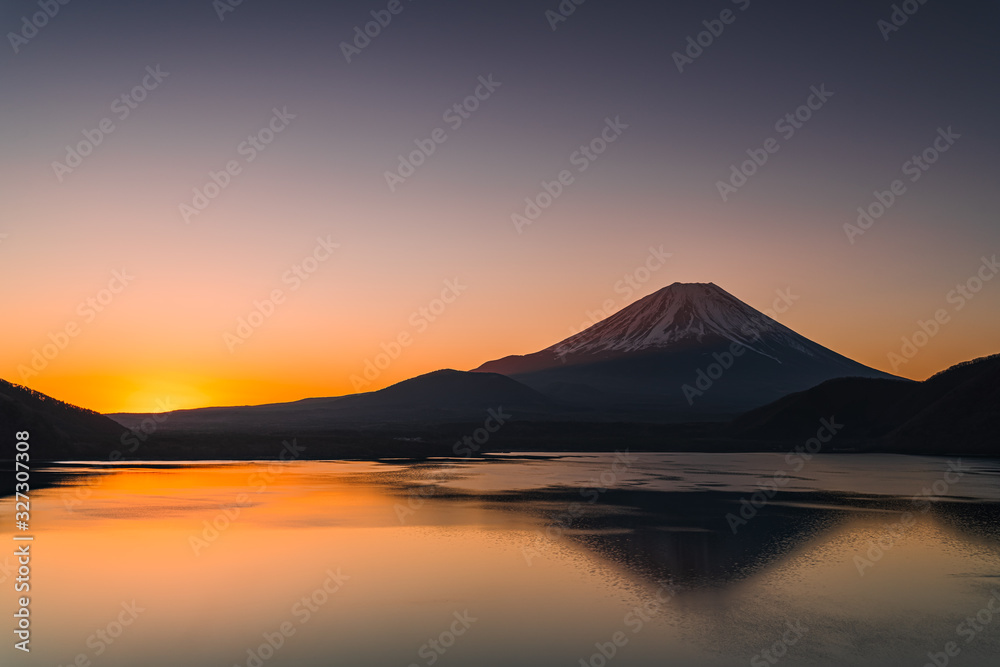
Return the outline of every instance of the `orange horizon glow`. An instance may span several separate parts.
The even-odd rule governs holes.
[[[844,19],[827,23],[823,39],[802,39],[799,14],[750,18],[742,37],[719,39],[705,58],[674,73],[672,55],[704,18],[696,8],[667,5],[639,22],[631,11],[579,12],[563,31],[521,3],[495,3],[486,16],[474,2],[427,8],[423,19],[404,19],[356,59],[343,57],[330,26],[348,35],[369,10],[328,2],[308,15],[282,8],[244,10],[224,25],[195,2],[130,11],[90,2],[74,21],[53,20],[39,37],[0,58],[3,79],[16,93],[3,108],[4,148],[0,161],[4,200],[0,224],[1,378],[103,413],[269,403],[374,390],[441,368],[468,370],[503,356],[536,352],[674,282],[710,282],[764,313],[786,289],[798,298],[775,318],[799,334],[857,362],[911,379],[923,379],[954,364],[1000,351],[1000,278],[989,282],[959,310],[947,295],[998,253],[992,99],[993,61],[977,49],[988,42],[989,11],[943,13],[941,26],[981,29],[973,39],[880,39],[870,7],[842,7]],[[894,367],[890,358],[942,308],[950,318],[907,363]],[[410,342],[366,384],[351,380],[402,337]],[[653,248],[671,255],[662,267],[623,289],[625,276],[637,277]],[[455,281],[466,287],[441,312],[421,315]],[[789,134],[789,111],[810,116]]]
[[[539,307],[534,317],[524,319],[533,325],[519,328],[515,322],[488,338],[483,324],[466,321],[475,303],[462,304],[458,298],[435,326],[418,335],[406,323],[398,330],[411,333],[411,345],[399,348],[399,355],[363,387],[357,384],[373,359],[400,337],[389,333],[374,341],[358,334],[343,339],[330,359],[310,359],[311,344],[298,349],[280,350],[293,331],[285,330],[283,339],[262,329],[245,343],[263,348],[258,354],[248,353],[245,366],[240,354],[204,354],[203,359],[185,360],[175,351],[160,363],[152,361],[142,346],[115,348],[108,339],[87,339],[81,334],[44,369],[25,381],[15,375],[4,378],[69,403],[104,413],[129,412],[156,412],[203,407],[276,403],[322,396],[335,396],[380,389],[409,378],[444,368],[470,370],[487,361],[511,354],[525,354],[551,346],[604,314],[628,305],[618,296],[605,293],[605,299],[592,301],[593,307],[580,309],[576,318],[560,314],[571,310],[568,306],[557,312]],[[798,294],[799,300],[783,313],[769,312],[776,319],[804,336],[871,367],[892,373],[888,352],[899,352],[902,342],[886,349],[884,341],[892,336],[859,336],[850,323],[834,316],[824,323],[824,307]],[[920,381],[956,363],[997,352],[988,330],[977,330],[971,304],[965,323],[959,312],[928,346],[896,370],[895,375]],[[776,296],[745,300],[763,312],[772,309]],[[86,357],[72,349],[77,344],[94,356]],[[659,284],[637,295],[633,301],[659,288]],[[104,369],[96,372],[97,359],[104,359]],[[24,354],[13,360],[24,369]]]
[[[991,247],[988,231],[943,241],[940,232],[918,217],[887,222],[850,245],[843,237],[844,212],[823,203],[786,198],[777,203],[764,190],[741,193],[740,207],[731,207],[704,193],[661,193],[646,184],[647,156],[636,155],[625,179],[601,162],[592,177],[519,235],[509,222],[510,210],[534,185],[512,169],[487,187],[470,180],[428,177],[419,188],[388,198],[379,180],[357,179],[349,197],[331,201],[326,183],[287,175],[277,145],[272,159],[248,172],[189,226],[178,217],[176,196],[189,188],[191,155],[163,147],[164,181],[151,191],[127,171],[128,161],[92,169],[52,190],[35,175],[7,169],[11,189],[33,194],[33,209],[16,211],[26,222],[0,244],[0,271],[15,288],[4,291],[5,311],[14,315],[0,350],[0,378],[102,413],[269,403],[374,390],[440,368],[468,370],[494,359],[548,348],[588,325],[673,282],[712,282],[759,311],[771,310],[780,291],[790,290],[798,299],[775,319],[804,336],[860,363],[912,379],[923,379],[958,362],[997,352],[1000,330],[1000,281],[989,282],[912,360],[893,370],[888,355],[947,303],[950,290],[974,276]],[[367,385],[357,388],[350,378],[363,374],[367,363],[405,334],[411,343]],[[635,276],[654,248],[671,258],[633,287],[621,288],[624,276]],[[421,314],[456,282],[463,288],[439,313]],[[231,338],[255,310],[267,313],[244,341]],[[21,373],[46,346],[55,353],[36,374]],[[309,143],[309,133],[290,134],[287,143]],[[612,230],[609,221],[625,218],[630,224]],[[623,142],[619,154],[639,150]],[[378,168],[377,158],[356,155]],[[933,267],[916,258],[935,257]],[[296,226],[281,224],[290,215]]]

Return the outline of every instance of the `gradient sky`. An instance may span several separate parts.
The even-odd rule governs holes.
[[[1,377],[101,412],[254,403],[347,393],[383,343],[409,333],[412,342],[365,387],[372,389],[441,367],[468,369],[492,358],[542,349],[568,336],[610,302],[614,309],[673,282],[714,282],[759,310],[771,308],[780,289],[798,298],[776,319],[823,345],[877,368],[920,380],[954,363],[1000,350],[1000,279],[989,282],[959,311],[947,296],[1000,250],[997,90],[997,3],[929,0],[886,40],[877,23],[893,13],[891,2],[802,3],[790,0],[693,2],[586,2],[553,29],[546,14],[558,1],[488,3],[411,1],[348,63],[340,47],[387,2],[244,2],[220,18],[211,0],[70,2],[26,41],[11,38],[39,8],[35,1],[13,0],[0,7],[5,43],[0,49],[0,184]],[[538,219],[518,233],[510,217],[566,168],[575,179]],[[781,148],[724,203],[716,184],[771,136]],[[384,174],[438,127],[448,136],[406,182],[390,192]],[[907,191],[852,245],[843,228],[898,178]],[[178,208],[232,159],[242,169],[205,210],[185,221]],[[231,352],[223,336],[276,288],[286,298],[251,336]],[[672,55],[728,8],[736,19],[680,73]],[[962,136],[914,183],[901,170],[948,126]],[[582,174],[570,161],[573,153],[599,135],[609,117],[629,126]],[[108,117],[115,126],[73,172],[57,175],[52,165]],[[912,359],[893,370],[889,357],[941,308],[950,318]],[[788,140],[774,126],[823,85],[834,95]],[[454,131],[442,115],[491,76],[501,85]],[[296,116],[251,163],[238,147],[270,123],[275,107]],[[314,251],[319,237],[340,245],[297,290],[282,276]],[[158,66],[169,74],[122,120],[115,102]],[[660,247],[673,256],[633,293],[614,287]],[[412,316],[440,295],[449,279],[467,287],[426,329]],[[19,372],[69,325],[76,333],[35,375]],[[101,296],[116,270],[134,277],[99,313],[79,304]]]

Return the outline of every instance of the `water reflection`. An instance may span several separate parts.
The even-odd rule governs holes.
[[[946,460],[902,457],[820,456],[798,471],[774,455],[665,455],[643,453],[623,463],[613,455],[507,457],[421,462],[319,462],[119,467],[66,465],[56,486],[34,492],[33,649],[27,660],[7,643],[0,651],[4,664],[68,665],[80,656],[96,665],[510,665],[727,665],[772,664],[770,657],[789,665],[921,665],[952,640],[961,648],[961,665],[993,665],[1000,650],[1000,614],[970,637],[959,625],[983,609],[1000,586],[1000,490],[997,462],[969,462],[943,493],[913,499],[945,478]],[[778,493],[759,495],[779,469],[790,473]],[[114,626],[125,604],[142,610],[128,627]],[[13,613],[12,594],[0,600],[2,613]]]

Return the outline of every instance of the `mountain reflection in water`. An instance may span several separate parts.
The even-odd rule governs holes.
[[[262,463],[205,463],[123,466],[67,464],[56,470],[56,484],[33,492],[33,649],[27,661],[8,644],[0,648],[3,664],[69,665],[82,654],[96,665],[412,665],[757,665],[922,665],[954,641],[961,665],[993,665],[1000,650],[1000,622],[961,626],[1000,594],[1000,467],[996,462],[964,460],[943,488],[948,460],[890,456],[820,455],[796,472],[778,454],[515,455],[471,460]],[[134,602],[143,610],[129,627],[113,627],[123,604]],[[788,473],[777,493],[765,492],[778,469]],[[121,634],[109,642],[94,637],[109,625]],[[0,613],[13,613],[13,596],[2,597]],[[914,500],[925,488],[943,493]]]

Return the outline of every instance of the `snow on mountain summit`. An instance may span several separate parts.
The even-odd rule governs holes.
[[[689,419],[693,408],[716,416],[740,412],[837,377],[892,377],[837,353],[797,333],[736,298],[713,283],[674,283],[629,305],[601,321],[551,347],[525,355],[511,355],[482,364],[476,371],[497,373],[511,377],[544,394],[577,405],[626,411],[647,409]],[[697,408],[692,400],[691,386],[697,387]]]
[[[547,349],[559,356],[608,352],[628,352],[667,347],[686,340],[700,341],[707,337],[721,337],[754,349],[764,336],[780,338],[782,343],[804,351],[803,340],[795,333],[741,301],[713,283],[674,283],[645,297],[581,332]]]

